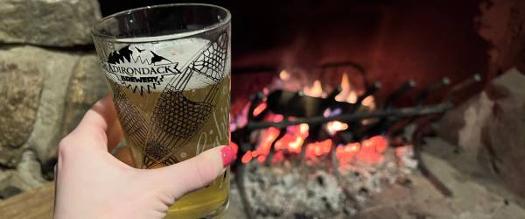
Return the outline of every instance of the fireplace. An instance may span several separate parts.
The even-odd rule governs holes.
[[[485,192],[482,182],[489,181],[480,158],[486,152],[473,152],[458,144],[457,132],[467,132],[454,122],[464,119],[477,120],[478,113],[459,119],[451,115],[466,115],[462,110],[488,88],[511,67],[523,68],[523,29],[525,4],[518,1],[390,1],[386,0],[364,1],[272,1],[258,2],[212,1],[231,10],[233,17],[233,34],[231,139],[239,157],[232,169],[234,176],[230,217],[265,218],[447,218],[460,217],[471,218],[525,215],[519,210],[508,210],[522,204],[518,186],[511,187],[500,181]],[[122,6],[108,1],[101,6],[104,13],[119,10]],[[461,183],[449,175],[468,174],[468,183]],[[469,195],[461,191],[477,194],[472,196],[475,201],[467,201]],[[493,154],[490,149],[487,156],[500,157]]]
[[[282,69],[267,86],[249,96],[249,100],[240,106],[234,105],[231,118],[232,144],[237,150],[239,159],[234,167],[236,180],[246,213],[251,217],[288,217],[302,215],[308,217],[354,217],[365,202],[368,193],[381,191],[383,184],[406,183],[408,173],[421,172],[445,197],[453,194],[426,168],[420,154],[420,149],[426,129],[458,101],[457,95],[480,85],[481,76],[476,74],[452,86],[449,78],[445,77],[424,88],[416,90],[417,84],[414,80],[406,80],[381,100],[375,97],[382,87],[381,81],[370,81],[365,69],[351,61],[343,63],[331,63],[309,69]],[[401,104],[407,96],[414,96],[413,103]],[[447,94],[437,98],[445,89]],[[314,183],[300,183],[314,179]],[[238,72],[247,71],[239,68]]]

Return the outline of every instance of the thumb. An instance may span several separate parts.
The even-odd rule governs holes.
[[[236,156],[230,146],[220,146],[208,150],[192,158],[173,165],[157,169],[149,173],[153,174],[154,184],[160,187],[162,193],[169,195],[171,199],[176,199],[189,192],[198,189],[207,185],[224,172],[225,168],[233,162]]]

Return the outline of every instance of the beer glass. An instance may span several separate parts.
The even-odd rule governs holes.
[[[229,144],[230,74],[230,12],[222,7],[205,4],[167,4],[134,9],[114,14],[104,18],[93,26],[92,33],[101,68],[113,93],[113,99],[127,142],[131,149],[135,167],[140,168],[156,168],[174,164],[194,156],[205,150],[216,146]],[[228,171],[205,188],[190,193],[178,200],[169,209],[167,218],[194,218],[213,217],[222,213],[228,203],[229,185]]]

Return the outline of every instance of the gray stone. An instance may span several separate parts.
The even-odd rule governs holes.
[[[437,129],[440,136],[452,143],[461,147],[466,152],[472,154],[477,155],[482,147],[481,136],[483,124],[485,124],[486,120],[490,116],[492,107],[494,103],[487,96],[486,92],[482,92],[481,94],[474,97],[457,107],[447,112],[439,123],[439,129]]]
[[[491,109],[491,116],[488,118],[483,127],[483,144],[486,146],[484,151],[496,173],[500,175],[510,188],[525,198],[525,99],[525,75],[521,74],[517,70],[512,70],[494,80],[487,90],[487,94],[494,103],[494,105]]]
[[[17,173],[13,170],[0,170],[0,190],[4,189],[11,185],[11,179],[13,175],[13,174]]]
[[[64,127],[63,134],[66,134],[73,130],[82,118],[85,112],[98,100],[107,94],[109,90],[104,76],[99,66],[97,56],[93,55],[87,55],[80,58],[78,64],[74,69],[67,93],[66,105],[64,119]]]
[[[29,1],[25,0],[3,0],[0,9],[0,42],[11,43],[26,43],[38,45],[53,46],[67,46],[92,44],[92,40],[90,36],[90,30],[95,21],[101,17],[99,9],[98,1],[94,0],[33,0]]]
[[[3,112],[0,115],[0,164],[10,167],[14,167],[23,150],[21,146],[27,141],[32,130],[36,117],[40,95],[43,85],[43,75],[41,71],[33,66],[25,66],[19,63],[14,63],[6,59],[0,59],[0,112]]]
[[[23,191],[18,188],[13,186],[9,186],[1,190],[0,191],[0,199],[6,199],[13,196],[18,194],[22,192]]]
[[[377,208],[361,212],[354,218],[365,219],[374,219],[385,218],[387,215],[389,219],[401,219],[401,217],[397,211],[394,207],[387,206],[385,207]]]
[[[0,189],[0,193],[7,192],[13,192],[4,190],[9,190],[10,187],[14,187],[21,191],[25,191],[42,186],[47,181],[43,179],[41,171],[41,165],[36,159],[34,152],[30,150],[25,150],[22,155],[22,157],[15,170],[9,169],[0,171]]]
[[[46,182],[43,178],[41,172],[41,167],[40,163],[36,159],[35,153],[30,150],[26,150],[23,154],[21,160],[17,166],[16,172],[13,176],[11,180],[11,185],[15,186],[21,190],[25,191],[42,186]]]
[[[68,86],[74,67],[79,59],[78,55],[56,52],[29,46],[24,46],[0,51],[0,62],[6,63],[6,65],[14,65],[18,67],[21,72],[25,72],[37,70],[42,74],[43,82],[43,86],[40,95],[36,117],[33,127],[28,139],[22,148],[29,148],[35,151],[39,160],[44,163],[56,156],[56,147],[61,137],[61,133],[66,95]]]
[[[525,89],[525,76],[516,69],[511,69],[504,74],[492,81],[490,85],[479,95],[466,102],[461,106],[447,113],[440,123],[440,135],[454,144],[460,145],[463,153],[471,154],[478,159],[479,163],[503,179],[512,190],[525,198],[525,153]]]
[[[223,216],[223,218],[248,219],[245,213],[243,204],[240,195],[238,187],[237,189],[237,184],[232,180],[230,184],[230,195],[229,200],[228,207]]]
[[[452,191],[453,197],[448,200],[448,207],[451,211],[451,215],[438,218],[491,218],[525,218],[525,210],[520,206],[501,193],[496,191],[501,190],[505,190],[501,184],[499,190],[490,189],[486,186],[478,182],[476,178],[472,177],[467,174],[462,173],[445,161],[429,154],[423,153],[423,159],[430,171]],[[433,206],[428,205],[423,202],[412,202],[426,205],[425,208],[429,209]],[[504,215],[507,217],[497,217],[497,215]],[[442,209],[440,212],[444,212]]]
[[[499,184],[499,190],[494,190],[490,189],[478,182],[476,178],[470,176],[459,171],[448,162],[424,151],[422,158],[429,170],[448,188],[452,191],[452,197],[447,197],[438,192],[435,188],[428,180],[420,175],[414,175],[408,176],[411,182],[409,186],[403,186],[398,184],[394,184],[390,187],[379,193],[373,194],[366,204],[358,213],[355,218],[408,218],[412,219],[425,218],[450,219],[466,219],[521,218],[525,218],[525,210],[515,202],[498,192],[504,189],[502,184]]]

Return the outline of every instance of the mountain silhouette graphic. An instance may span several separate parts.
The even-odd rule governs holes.
[[[133,58],[132,57],[132,56],[134,52],[130,49],[130,45],[128,45],[117,51],[114,51],[109,54],[107,60],[108,63],[113,64],[120,64],[124,62],[126,62],[130,63],[133,61],[134,63],[151,64],[155,64],[159,62],[166,61],[170,63],[172,63],[171,61],[166,58],[159,55],[152,51],[148,51],[152,54],[152,57],[148,60],[143,58],[145,57],[140,57],[143,51],[147,50],[145,49],[139,49],[135,47],[139,53],[137,57]]]
[[[113,64],[118,64],[124,61],[125,60],[128,62],[130,62],[131,58],[131,56],[133,53],[134,52],[129,49],[129,45],[127,46],[126,46],[117,51],[112,52],[109,54],[107,62]]]

